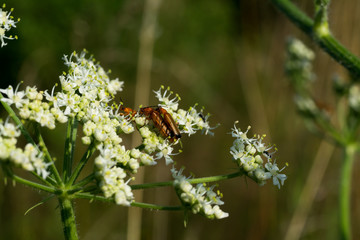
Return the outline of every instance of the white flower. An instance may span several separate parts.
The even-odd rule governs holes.
[[[27,100],[22,98],[25,96],[25,92],[23,91],[18,91],[19,84],[14,92],[14,90],[12,86],[10,86],[6,89],[0,89],[0,92],[6,94],[7,96],[7,98],[2,98],[1,101],[5,102],[10,105],[15,104],[15,107],[18,108],[22,107],[27,101]]]
[[[6,43],[5,43],[4,39],[10,39],[8,40],[17,39],[17,38],[16,34],[15,36],[9,35],[11,36],[7,36],[4,34],[12,28],[15,28],[17,23],[21,20],[19,18],[16,22],[11,14],[13,10],[13,8],[8,12],[2,10],[5,8],[5,4],[3,4],[2,9],[0,7],[0,35],[1,47],[2,47],[8,44]]]
[[[286,167],[283,167],[280,171],[279,168],[277,166],[276,162],[273,163],[269,162],[265,164],[265,167],[269,172],[272,175],[273,179],[273,184],[279,188],[280,190],[280,186],[284,184],[284,182],[287,178],[288,177],[284,174],[278,174]]]
[[[155,160],[154,162],[154,158],[150,155],[145,153],[141,153],[140,158],[141,163],[145,165],[155,165],[157,164]]]
[[[168,143],[168,141],[164,141],[164,143],[156,145],[159,151],[156,155],[156,158],[154,159],[159,159],[163,157],[165,158],[166,164],[167,165],[171,163],[173,163],[173,161],[171,157],[172,155],[176,155],[177,154],[172,154],[173,148]]]
[[[21,133],[19,130],[17,130],[16,126],[10,123],[5,122],[7,123],[3,124],[0,124],[0,131],[2,136],[11,138],[14,137],[19,137]]]
[[[174,93],[170,90],[169,86],[164,92],[165,93],[160,92],[164,89],[164,86],[161,86],[159,90],[154,92],[156,95],[156,99],[157,97],[160,102],[162,104],[160,104],[161,106],[167,108],[172,110],[170,111],[176,111],[178,108],[178,102],[180,99],[181,98],[177,95],[171,99],[170,100],[170,96]]]
[[[215,205],[213,208],[214,213],[216,218],[219,219],[225,218],[229,216],[229,213],[223,212],[218,205]]]
[[[249,177],[255,181],[260,185],[266,184],[264,182],[272,177],[274,185],[278,186],[280,189],[280,182],[282,186],[286,178],[287,178],[285,174],[279,174],[283,169],[279,170],[275,162],[272,164],[272,155],[276,152],[276,147],[274,152],[268,153],[274,147],[270,146],[266,146],[263,141],[266,135],[255,135],[252,139],[247,136],[250,126],[249,126],[245,132],[242,131],[236,127],[236,121],[234,127],[231,132],[232,136],[236,138],[233,143],[233,145],[230,149],[230,152],[233,157],[233,159],[237,164],[242,172]],[[266,162],[264,166],[264,158]]]

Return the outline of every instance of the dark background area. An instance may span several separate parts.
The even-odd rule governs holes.
[[[185,165],[187,176],[192,172],[198,177],[234,172],[235,166],[229,152],[233,140],[229,134],[235,120],[239,120],[238,127],[245,129],[251,124],[251,134],[267,134],[267,140],[279,149],[276,156],[279,166],[290,163],[284,172],[289,176],[284,185],[279,191],[271,182],[261,187],[242,177],[218,183],[225,203],[222,209],[231,214],[227,219],[209,221],[200,216],[191,216],[187,228],[183,227],[183,214],[179,212],[144,211],[141,232],[141,239],[220,239],[225,236],[229,239],[283,239],[298,205],[300,195],[319,147],[321,140],[307,131],[304,123],[297,113],[293,101],[293,92],[283,72],[286,39],[290,36],[299,37],[317,53],[314,67],[317,77],[314,87],[314,97],[331,106],[335,103],[331,93],[331,78],[335,73],[346,78],[346,72],[316,46],[267,1],[225,1],[215,0],[183,1],[162,1],[158,14],[158,24],[155,35],[151,89],[156,90],[162,85],[169,86],[182,97],[180,107],[185,109],[197,103],[211,113],[211,122],[221,124],[215,131],[214,138],[199,134],[183,140],[183,153],[174,157],[179,166]],[[5,88],[10,84],[14,86],[23,81],[22,87],[36,85],[39,90],[51,89],[58,80],[58,76],[66,70],[62,60],[63,55],[85,48],[99,60],[104,68],[112,70],[111,78],[119,77],[126,85],[120,96],[131,108],[134,104],[135,87],[139,48],[139,35],[143,16],[144,2],[139,0],[111,1],[71,1],[67,0],[33,1],[12,0],[7,3],[7,9],[14,7],[13,17],[22,19],[10,33],[19,35],[19,40],[7,41],[8,45],[0,49],[0,87]],[[27,210],[46,197],[26,187],[10,182],[0,184],[0,239],[63,239],[62,228],[56,200],[51,200],[24,215]],[[306,239],[337,239],[338,209],[338,193],[341,153],[336,149],[331,158],[320,187],[312,203],[301,238]],[[77,200],[75,207],[80,238],[84,240],[95,239],[125,239],[127,226],[127,208],[84,200]],[[360,20],[360,2],[354,1],[333,1],[330,7],[330,25],[334,35],[355,54],[359,55],[360,30],[357,24]],[[51,153],[62,161],[65,125],[58,129],[44,133]],[[359,164],[355,163],[352,200],[353,206],[354,239],[360,238],[360,229],[354,228],[360,219],[360,195],[356,185],[359,180]],[[164,204],[176,204],[175,193],[170,189],[160,189],[160,191],[146,190],[144,202]],[[157,166],[146,168],[145,178],[147,182],[169,180],[169,170],[161,160]],[[311,15],[314,1],[297,1],[299,6]],[[79,145],[76,158],[80,157],[85,150]],[[151,92],[150,104],[156,104],[154,96]],[[7,118],[2,107],[0,116]]]

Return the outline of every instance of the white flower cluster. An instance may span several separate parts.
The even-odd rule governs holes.
[[[276,161],[272,162],[272,156],[275,152],[269,152],[273,147],[268,147],[262,142],[265,136],[260,136],[258,135],[248,139],[247,134],[251,126],[244,132],[237,128],[236,121],[232,130],[232,137],[236,138],[233,143],[233,145],[230,149],[230,153],[232,154],[234,160],[242,171],[249,177],[261,185],[264,185],[268,179],[273,178],[273,184],[279,188],[283,184],[287,177],[285,174],[279,174],[285,167],[280,170],[277,166]],[[263,158],[267,158],[267,162],[264,164]]]
[[[178,171],[173,167],[171,170],[173,178],[175,179],[173,184],[175,188],[177,194],[184,207],[189,210],[194,214],[198,213],[210,219],[220,219],[228,217],[230,215],[227,213],[222,211],[219,206],[224,204],[224,202],[220,200],[222,194],[213,192],[214,186],[210,187],[206,187],[205,185],[200,183],[195,186],[189,183],[188,179],[184,176],[182,174],[183,169]]]
[[[8,161],[16,166],[18,166],[28,171],[34,171],[45,180],[49,174],[47,168],[50,164],[44,162],[42,153],[37,150],[32,144],[28,143],[24,149],[18,148],[16,147],[17,139],[20,135],[20,131],[16,127],[16,126],[8,122],[4,123],[0,122],[0,160],[4,161]]]
[[[117,119],[125,119],[128,127],[128,121],[135,122],[137,128],[142,137],[142,148],[143,152],[136,154],[137,157],[143,165],[155,165],[157,160],[161,158],[165,159],[167,165],[173,163],[172,156],[178,154],[174,152],[174,146],[180,142],[180,140],[172,141],[168,138],[162,137],[159,133],[159,129],[157,129],[149,116],[145,116],[137,112],[134,116],[121,114],[116,112],[115,115]],[[160,107],[164,109],[169,113],[176,123],[180,133],[191,135],[200,130],[206,134],[213,134],[210,130],[214,127],[210,127],[208,121],[209,115],[203,116],[202,111],[198,112],[195,107],[192,107],[187,111],[178,108],[178,104],[180,97],[176,94],[172,99],[171,96],[173,93],[169,88],[165,89],[162,85],[158,91],[154,91],[156,97],[159,101],[158,106],[152,108],[155,112],[157,107]]]
[[[171,95],[174,93],[169,88],[165,89],[162,85],[159,90],[155,91],[156,97],[160,103],[159,105],[165,109],[174,119],[177,123],[181,133],[185,133],[189,136],[195,133],[200,129],[203,133],[212,135],[214,134],[210,131],[216,127],[210,127],[208,120],[209,114],[205,116],[203,114],[203,110],[199,111],[196,109],[196,105],[193,107],[189,107],[188,111],[178,108],[178,103],[181,98],[177,95],[171,99]],[[164,91],[162,94],[162,89]]]
[[[65,116],[77,117],[78,121],[83,122],[83,130],[84,136],[82,140],[84,144],[91,144],[94,140],[100,153],[95,159],[96,174],[100,187],[103,192],[105,197],[109,198],[114,197],[115,202],[120,205],[129,206],[134,197],[128,184],[130,180],[128,172],[132,173],[136,173],[139,166],[137,159],[133,157],[130,150],[126,150],[125,146],[121,144],[123,140],[117,133],[121,132],[128,134],[135,130],[128,118],[118,114],[114,114],[112,109],[109,105],[117,92],[122,91],[123,82],[116,79],[110,80],[108,76],[101,66],[95,63],[93,58],[85,58],[86,52],[84,51],[79,55],[75,52],[68,57],[64,57],[65,63],[69,68],[68,73],[60,76],[62,91],[57,93],[54,98],[58,107],[63,109]]]
[[[0,7],[0,35],[1,47],[2,47],[8,44],[6,43],[5,43],[4,39],[8,39],[10,40],[17,39],[17,38],[16,34],[15,36],[9,35],[11,36],[7,36],[4,34],[12,28],[16,28],[16,24],[21,20],[19,19],[16,21],[15,21],[13,16],[11,16],[11,14],[13,10],[13,8],[8,12],[3,10],[6,6],[4,3],[1,9]]]
[[[126,179],[130,179],[129,174],[136,173],[140,165],[155,165],[160,158],[164,158],[167,164],[173,163],[174,146],[181,141],[174,139],[164,138],[159,132],[151,118],[143,113],[130,114],[123,111],[123,108],[111,103],[116,93],[122,90],[124,82],[115,79],[111,80],[101,66],[92,58],[86,57],[86,51],[79,54],[75,52],[69,56],[64,56],[65,65],[69,68],[68,72],[60,76],[61,91],[55,92],[55,85],[51,92],[37,91],[36,87],[27,87],[25,91],[19,91],[18,87],[14,90],[11,86],[6,89],[0,89],[5,96],[0,100],[17,108],[20,117],[25,120],[35,121],[44,127],[51,129],[55,128],[57,122],[64,123],[70,118],[75,118],[83,125],[82,129],[84,134],[81,141],[87,145],[94,143],[100,153],[95,160],[95,169],[98,182],[105,196],[114,198],[117,203],[123,205],[129,205],[133,199],[133,195]],[[205,116],[193,106],[187,111],[178,108],[178,103],[180,99],[177,95],[171,99],[172,92],[167,88],[163,93],[164,86],[154,93],[159,100],[158,107],[148,107],[155,112],[159,106],[166,110],[178,125],[180,132],[190,135],[201,129],[205,134],[212,134],[208,121],[209,115]],[[142,137],[142,143],[139,147],[128,150],[122,144],[123,140],[118,134],[129,134],[134,132],[136,127]]]
[[[100,155],[95,158],[95,165],[97,169],[96,175],[100,181],[99,185],[104,194],[104,196],[108,198],[114,196],[115,202],[120,205],[129,206],[133,198],[133,194],[130,187],[127,183],[131,180],[126,181],[124,180],[127,176],[125,169],[130,169],[131,171],[135,171],[139,168],[139,164],[136,159],[132,158],[130,151],[125,149],[125,147],[120,145],[109,145],[102,144],[98,145],[99,152],[100,150]]]
[[[50,129],[54,129],[55,127],[56,120],[62,123],[66,122],[67,118],[64,114],[58,107],[55,100],[48,98],[48,94],[41,91],[37,91],[36,87],[26,87],[26,91],[18,91],[19,84],[15,91],[11,85],[6,89],[0,89],[0,92],[8,96],[1,99],[1,101],[5,102],[10,106],[14,104],[16,109],[18,109],[19,115],[22,119],[34,121],[38,123],[43,127],[46,127]],[[44,95],[49,101],[49,102],[44,101]]]

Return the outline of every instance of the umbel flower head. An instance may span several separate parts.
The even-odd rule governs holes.
[[[6,11],[2,10],[5,9],[6,5],[4,4],[3,4],[1,9],[0,7],[0,35],[1,47],[2,47],[8,44],[6,43],[5,43],[4,39],[8,39],[10,40],[19,38],[15,35],[15,36],[10,35],[8,36],[5,35],[7,31],[8,31],[12,28],[16,28],[16,24],[21,20],[19,19],[16,21],[15,21],[13,16],[11,16],[11,14],[14,9],[12,8],[11,7],[10,11]]]
[[[236,121],[232,130],[232,137],[236,138],[233,143],[233,145],[230,149],[230,152],[233,157],[233,159],[237,164],[239,168],[244,174],[252,179],[260,185],[264,185],[268,179],[273,178],[273,184],[279,188],[283,185],[287,175],[279,173],[286,167],[279,169],[276,163],[276,160],[272,160],[273,154],[277,151],[269,152],[274,148],[271,146],[266,146],[263,142],[265,136],[256,135],[250,139],[247,135],[250,128],[250,125],[244,133],[242,130],[236,127]],[[266,162],[263,160],[266,159]]]
[[[171,170],[174,180],[173,185],[178,196],[183,205],[187,211],[190,211],[194,214],[200,214],[210,219],[220,219],[228,217],[230,215],[227,213],[222,211],[219,206],[225,203],[219,199],[223,196],[218,192],[213,192],[215,186],[208,187],[204,184],[200,183],[194,186],[189,182],[189,179],[182,175],[183,168],[178,171],[173,167]]]
[[[18,85],[15,90],[10,86],[6,89],[0,89],[4,96],[1,101],[17,109],[21,119],[34,122],[43,127],[54,129],[58,124],[67,122],[71,119],[76,119],[82,126],[83,133],[82,142],[90,147],[94,147],[99,153],[95,158],[95,174],[97,182],[105,197],[114,199],[116,203],[127,206],[133,201],[133,195],[129,183],[140,166],[156,165],[158,159],[165,158],[166,164],[173,163],[172,157],[177,154],[175,147],[181,140],[172,141],[168,138],[164,138],[148,116],[144,116],[137,111],[133,114],[123,112],[121,107],[113,102],[115,94],[123,90],[124,83],[116,79],[110,79],[107,73],[92,56],[86,58],[86,50],[79,54],[74,52],[69,56],[64,55],[64,61],[69,70],[60,76],[60,90],[56,92],[57,84],[50,91],[38,91],[36,87],[28,87],[24,90],[20,90]],[[158,106],[166,110],[173,118],[182,134],[191,135],[200,130],[206,134],[211,134],[211,128],[208,121],[208,114],[205,118],[202,111],[198,111],[195,106],[185,110],[178,107],[180,97],[169,89],[162,86],[155,94],[159,102]],[[121,135],[134,133],[137,129],[142,138],[142,142],[140,146],[130,149],[126,148]],[[18,163],[14,164],[30,171],[34,169]],[[41,173],[44,178],[48,176],[47,171]],[[42,166],[46,169],[47,164],[43,162]],[[41,158],[40,152],[36,157]],[[4,158],[8,158],[7,154]]]
[[[49,164],[43,161],[43,154],[38,149],[38,148],[29,143],[23,149],[16,146],[17,142],[17,137],[20,137],[20,132],[14,124],[7,122],[4,123],[0,120],[0,161],[4,162],[8,162],[14,165],[24,169],[28,171],[33,171],[43,178],[46,179],[50,174],[47,168]]]

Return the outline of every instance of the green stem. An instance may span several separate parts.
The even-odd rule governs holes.
[[[236,172],[234,173],[221,175],[208,177],[199,178],[189,179],[188,180],[189,183],[194,184],[200,183],[213,182],[230,179],[233,178],[243,175],[243,173],[241,172]],[[160,182],[141,184],[131,185],[132,190],[143,189],[158,187],[171,186],[173,185],[173,181],[169,181],[165,182]]]
[[[14,174],[8,166],[6,166],[3,164],[2,166],[4,171],[6,174],[8,176],[15,181],[28,186],[32,187],[36,189],[42,190],[49,193],[55,194],[57,191],[57,190],[51,187],[46,186],[38,183],[36,183],[20,177]]]
[[[145,203],[133,202],[132,201],[131,206],[136,207],[144,208],[148,209],[159,210],[176,211],[182,210],[185,208],[182,206],[164,206],[152,204]]]
[[[2,104],[5,109],[8,113],[10,117],[11,117],[19,128],[21,132],[24,136],[27,141],[28,142],[32,144],[37,148],[37,146],[33,139],[32,138],[29,133],[24,126],[21,121],[17,116],[16,114],[8,104],[2,101],[1,102]],[[0,92],[0,101],[3,97],[3,96]]]
[[[69,186],[73,185],[79,175],[81,171],[96,149],[95,147],[95,143],[93,142],[88,148],[86,152],[85,153],[77,166],[74,171],[66,185]]]
[[[73,162],[74,152],[76,139],[78,122],[77,122],[76,118],[69,118],[67,129],[67,133],[66,137],[64,154],[63,171],[63,177],[65,182],[67,181],[71,174]]]
[[[77,240],[78,236],[76,226],[75,215],[73,206],[72,201],[68,198],[59,198],[59,203],[61,215],[61,219],[63,224],[63,229],[65,237],[66,240]]]
[[[84,186],[91,182],[95,179],[95,175],[96,174],[92,173],[80,181],[76,183],[76,184],[71,187],[75,189],[76,188],[78,188]]]
[[[63,183],[62,182],[62,180],[58,171],[55,165],[55,160],[54,162],[50,154],[42,137],[38,124],[36,124],[35,129],[36,129],[36,133],[38,137],[39,141],[39,145],[42,149],[43,153],[45,154],[45,158],[48,163],[52,163],[49,167],[52,174],[55,178],[57,184]]]
[[[356,151],[358,147],[356,144],[350,144],[345,146],[344,153],[344,160],[342,164],[341,174],[340,191],[339,198],[340,196],[340,233],[341,239],[347,240],[351,239],[351,186],[352,168],[355,156]]]
[[[337,143],[341,145],[345,145],[345,139],[339,133],[336,129],[331,123],[331,122],[326,119],[323,118],[323,116],[320,116],[315,119],[318,124],[323,130],[325,132],[330,135],[331,138]]]
[[[314,21],[292,3],[288,0],[271,0],[272,3],[281,11],[296,25],[305,33],[309,36],[333,58],[337,62],[342,65],[346,68],[356,77],[360,77],[360,59],[354,55],[334,38],[327,27],[327,23],[318,25],[314,23]]]
[[[183,210],[183,207],[181,206],[163,206],[154,204],[142,203],[137,202],[133,202],[132,201],[131,206],[144,208],[156,210],[163,210],[174,211]],[[105,202],[109,202],[114,203],[114,199],[112,198],[105,198],[104,196],[100,196],[87,193],[77,193],[73,195],[75,196],[74,197],[78,198],[94,200],[97,200]]]

